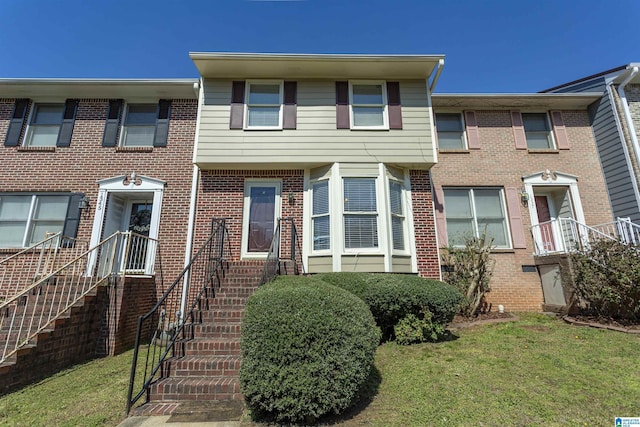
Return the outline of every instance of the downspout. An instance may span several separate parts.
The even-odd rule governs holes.
[[[184,264],[183,268],[187,267],[191,260],[193,239],[195,227],[195,223],[197,196],[197,192],[199,180],[199,169],[196,162],[200,128],[201,114],[204,96],[203,83],[202,78],[199,83],[194,83],[194,89],[198,96],[198,102],[195,134],[193,154],[193,163],[192,182],[190,200],[189,219],[186,242]],[[189,282],[190,274],[186,273],[183,279],[183,285],[180,309],[180,316],[182,321],[185,312],[187,295],[189,290]]]
[[[639,70],[639,66],[635,66],[627,70],[630,72],[625,79],[619,85],[617,90],[621,100],[623,111],[629,132],[636,162],[640,167],[640,148],[634,124],[633,123],[624,88],[637,74]]]
[[[438,162],[438,152],[435,143],[436,139],[435,130],[435,115],[433,109],[432,100],[431,96],[444,66],[444,59],[439,59],[436,70],[432,74],[431,83],[427,79],[427,100],[429,109],[431,128],[431,137],[434,164]],[[441,257],[439,238],[436,223],[436,207],[433,201],[435,193],[435,188],[433,180],[433,176],[429,169],[429,174],[430,188],[433,208],[431,213],[433,216],[433,222],[435,229],[435,239],[437,254],[439,279],[442,280]],[[416,272],[417,270],[417,246],[413,238],[413,249],[415,256],[412,260],[415,264]],[[413,219],[413,206],[412,208],[412,221]]]

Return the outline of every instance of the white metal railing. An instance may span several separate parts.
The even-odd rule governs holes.
[[[27,344],[40,332],[44,330],[86,295],[98,286],[107,283],[111,276],[126,274],[155,274],[156,264],[160,267],[159,249],[157,240],[129,232],[116,232],[91,249],[85,251],[54,270],[44,274],[32,284],[0,304],[0,363],[4,362],[20,348]],[[99,260],[93,268],[88,265],[91,259]]]
[[[60,233],[50,233],[41,241],[10,256],[0,260],[0,298],[6,299],[35,283],[42,278],[87,250],[87,242],[64,236]]]
[[[585,249],[592,242],[603,239],[619,240],[625,243],[640,244],[640,226],[631,222],[629,218],[618,218],[615,222],[591,226],[581,223],[571,218],[557,218],[532,226],[531,229],[535,246],[535,255],[545,255],[570,252]]]

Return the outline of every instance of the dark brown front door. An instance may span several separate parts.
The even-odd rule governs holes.
[[[274,234],[275,222],[276,196],[276,186],[263,185],[255,185],[250,187],[249,198],[248,239],[247,252],[267,252]]]

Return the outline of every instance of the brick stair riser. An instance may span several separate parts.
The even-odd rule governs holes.
[[[202,312],[201,317],[203,323],[219,323],[231,321],[234,322],[241,322],[244,317],[244,309],[223,310],[221,309],[214,309]]]
[[[226,356],[210,357],[186,356],[188,357],[166,361],[164,367],[165,373],[173,378],[184,377],[237,377],[240,367],[241,362],[239,356]]]
[[[221,339],[213,341],[211,340],[198,338],[184,343],[184,351],[186,356],[209,356],[240,355],[241,353],[240,343],[238,339]]]
[[[195,326],[194,336],[200,338],[207,338],[211,339],[218,338],[241,338],[241,326],[240,321],[236,323],[216,324],[201,324]]]
[[[217,400],[241,400],[239,381],[235,378],[231,379],[213,378],[215,379],[200,379],[168,378],[160,381],[152,386],[150,392],[150,397],[152,401],[159,400],[171,401],[184,400],[194,400],[198,401]]]

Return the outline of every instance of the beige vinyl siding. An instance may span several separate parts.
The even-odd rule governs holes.
[[[308,258],[308,265],[309,273],[325,273],[333,271],[333,262],[331,256],[325,256],[319,257],[315,256]]]
[[[380,173],[379,165],[376,163],[340,163],[340,176],[373,176],[377,177]]]
[[[346,272],[385,272],[384,261],[384,255],[361,255],[343,255],[341,260],[342,264],[341,271]]]
[[[328,178],[331,176],[331,172],[332,164],[328,164],[330,165],[327,165],[310,170],[310,179],[312,180],[316,180],[324,178]]]
[[[434,162],[431,135],[430,112],[428,107],[425,82],[420,80],[400,81],[403,124],[403,130],[362,130],[336,129],[335,80],[298,80],[297,99],[297,129],[260,131],[229,130],[231,87],[232,80],[204,79],[204,97],[200,122],[196,161],[200,167],[231,167],[242,165],[249,167],[253,164],[267,164],[282,167],[301,165],[313,166],[336,162],[366,162],[371,163],[386,162],[419,169],[429,169]]]
[[[411,256],[392,256],[392,271],[395,273],[413,273],[412,269]]]

